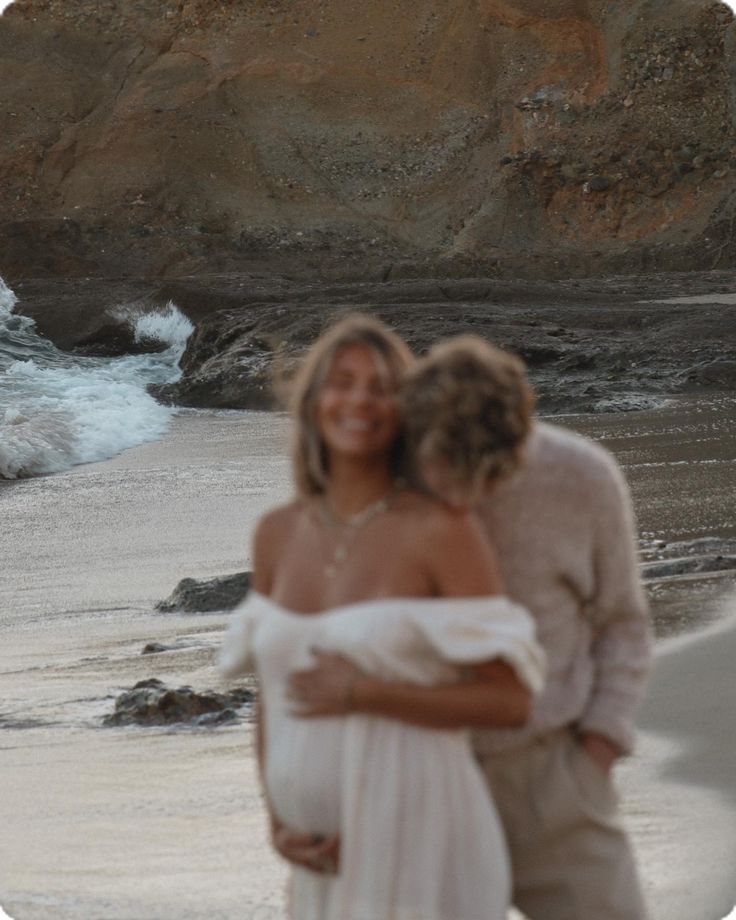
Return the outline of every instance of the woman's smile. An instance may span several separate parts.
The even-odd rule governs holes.
[[[369,348],[357,345],[344,347],[337,354],[317,400],[317,426],[329,452],[354,456],[370,456],[387,453],[394,442],[398,429],[398,415],[394,388],[387,371],[376,354]]]

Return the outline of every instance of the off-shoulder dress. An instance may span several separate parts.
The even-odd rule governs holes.
[[[290,916],[297,920],[504,920],[509,898],[509,871],[501,827],[488,789],[475,763],[467,731],[422,728],[386,718],[356,714],[341,718],[299,719],[285,693],[289,673],[310,664],[312,648],[343,653],[369,674],[385,680],[434,685],[458,680],[464,667],[498,658],[507,662],[530,689],[538,692],[543,681],[543,655],[534,638],[534,624],[526,610],[501,597],[463,599],[395,598],[354,603],[316,614],[296,613],[253,591],[235,616],[221,656],[221,666],[230,676],[256,669],[265,705],[265,784],[272,809],[285,826],[306,833],[341,836],[340,873],[323,876],[295,866],[291,879]]]

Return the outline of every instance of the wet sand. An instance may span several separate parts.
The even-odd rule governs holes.
[[[0,904],[14,920],[83,918],[90,920],[186,920],[193,918],[280,918],[284,872],[267,847],[251,749],[252,729],[247,723],[215,729],[103,729],[99,722],[120,689],[148,676],[201,689],[221,686],[212,661],[225,620],[221,615],[155,615],[151,606],[184,575],[205,576],[247,568],[249,537],[259,512],[289,494],[283,417],[253,414],[182,414],[167,439],[107,461],[48,478],[0,486],[3,605],[0,614],[0,768],[4,782],[0,811]],[[736,725],[730,702],[736,646],[736,593],[727,579],[719,579],[707,605],[682,624],[690,629],[710,621],[709,630],[662,640],[655,679],[642,715],[643,735],[638,754],[620,769],[624,810],[638,848],[654,920],[722,920],[736,903],[736,797],[733,790]],[[644,530],[672,539],[729,531],[733,524],[734,421],[717,428],[733,407],[704,413],[677,406],[671,412],[575,419],[575,426],[605,437],[627,467]],[[153,657],[139,655],[145,642],[180,639],[189,646]]]

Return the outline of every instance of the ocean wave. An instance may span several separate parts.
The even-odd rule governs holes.
[[[135,341],[139,343],[148,342],[157,342],[173,346],[179,346],[184,347],[194,328],[193,324],[178,308],[171,299],[164,308],[153,310],[146,310],[133,306],[117,308],[114,312],[115,317],[120,321],[128,324],[133,328]]]
[[[109,458],[128,448],[161,438],[168,429],[173,410],[160,404],[147,392],[148,385],[174,382],[180,377],[179,360],[193,326],[172,302],[160,311],[133,311],[128,318],[138,340],[154,340],[167,346],[162,352],[111,359],[81,357],[63,353],[36,332],[33,320],[13,313],[18,298],[0,278],[0,477],[10,479],[61,471],[75,465]]]

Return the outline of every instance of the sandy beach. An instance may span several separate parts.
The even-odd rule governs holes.
[[[204,918],[259,920],[282,917],[284,871],[267,846],[247,722],[215,729],[103,728],[100,721],[121,689],[149,676],[199,689],[223,687],[212,662],[226,619],[223,615],[154,614],[153,606],[183,576],[204,577],[248,568],[249,536],[260,512],[288,495],[287,420],[263,413],[182,413],[164,441],[134,449],[110,461],[79,467],[55,476],[0,485],[3,605],[0,614],[0,768],[4,780],[0,814],[0,904],[14,920],[184,920]],[[642,738],[636,756],[619,768],[624,810],[639,853],[653,920],[722,920],[736,905],[736,795],[734,791],[736,717],[730,704],[736,648],[736,593],[731,579],[689,582],[693,611],[677,628],[670,621],[659,647],[656,673],[642,715]],[[575,426],[605,439],[626,465],[644,532],[677,540],[716,533],[733,536],[733,405],[706,412],[683,409],[574,420]],[[154,640],[181,644],[175,651],[142,657],[143,644]]]

